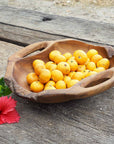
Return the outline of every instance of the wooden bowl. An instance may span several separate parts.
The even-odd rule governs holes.
[[[91,45],[80,41],[69,39],[64,39],[66,40],[50,41],[40,42],[32,44],[22,49],[11,56],[10,56],[8,60],[8,64],[5,77],[5,81],[14,93],[23,98],[25,98],[36,101],[36,102],[45,103],[56,103],[63,102],[76,99],[80,99],[95,95],[108,89],[114,86],[114,49],[111,47],[104,47]],[[75,50],[80,49],[85,51],[86,52],[90,49],[96,49],[99,53],[101,55],[104,57],[108,58],[110,61],[110,68],[107,70],[99,73],[95,75],[93,75],[82,80],[70,88],[66,89],[49,90],[45,90],[41,92],[37,93],[31,92],[29,88],[29,85],[27,84],[26,77],[28,73],[33,71],[32,62],[36,59],[41,59],[45,61],[45,62],[49,61],[48,56],[49,52],[50,52],[55,49],[56,49],[62,52],[61,53],[69,52],[73,53]],[[42,50],[43,51],[37,53],[37,54],[30,56],[26,56],[31,53],[38,50]]]

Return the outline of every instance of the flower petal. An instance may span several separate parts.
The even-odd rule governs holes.
[[[2,114],[6,114],[11,111],[13,111],[16,106],[16,101],[10,97],[9,98],[6,96],[4,96],[0,98],[0,110]]]
[[[0,117],[0,124],[3,124],[3,121],[1,119],[1,115]]]
[[[1,119],[3,122],[4,123],[12,123],[19,122],[20,117],[17,111],[14,109],[14,110],[7,113],[8,114],[3,114],[1,115]]]

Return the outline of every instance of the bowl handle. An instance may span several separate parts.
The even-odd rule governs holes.
[[[52,43],[53,45],[53,41],[42,41],[44,42],[40,42],[29,45],[23,48],[9,57],[9,60],[11,60],[15,58],[15,59],[22,58],[28,55],[28,54],[32,54],[31,53],[41,49],[44,48],[44,49],[48,48]]]
[[[104,47],[108,54],[108,57],[111,58],[114,56],[114,48],[111,46],[104,46]]]
[[[6,84],[10,87],[12,86],[11,82],[12,83],[14,78],[13,78],[12,74],[13,76],[13,68],[16,61],[22,58],[35,51],[40,49],[45,48],[45,49],[48,48],[52,43],[53,45],[53,41],[43,41],[45,42],[40,42],[29,45],[24,48],[23,48],[19,51],[15,53],[8,58],[8,62],[6,71],[5,78],[4,77]],[[11,89],[13,89],[12,87]]]
[[[95,75],[93,75],[84,79],[72,87],[70,88],[72,93],[71,95],[75,94],[74,97],[74,99],[79,99],[87,97],[94,95],[95,95],[108,89],[114,86],[114,67],[112,68],[111,68],[103,72],[101,72]]]

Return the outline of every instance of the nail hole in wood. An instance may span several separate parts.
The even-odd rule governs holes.
[[[48,17],[43,17],[42,21],[51,21],[52,19]]]

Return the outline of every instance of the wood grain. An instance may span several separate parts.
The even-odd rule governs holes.
[[[86,41],[91,42],[101,43],[103,44],[114,45],[114,40],[113,42],[114,36],[114,32],[113,34],[114,28],[114,24],[113,24],[91,21],[86,20],[72,17],[65,17],[54,15],[50,15],[30,10],[19,9],[11,7],[4,6],[0,6],[0,38],[10,40],[26,44],[30,44],[39,41],[50,40],[54,40],[66,38],[72,38]]]
[[[16,108],[19,113],[21,117],[20,122],[15,124],[8,124],[0,125],[0,143],[3,144],[113,144],[114,140],[114,88],[112,88],[100,94],[93,97],[81,100],[77,100],[59,104],[42,104],[34,103],[30,101],[22,99],[13,94],[13,99],[17,100],[17,106]],[[1,49],[0,58],[0,63],[2,60],[3,72],[5,73],[6,62],[8,57],[7,51],[10,50],[9,56],[10,55],[22,48],[15,45],[9,43],[1,42],[0,40],[0,51]],[[3,55],[4,57],[4,62],[3,59]]]

